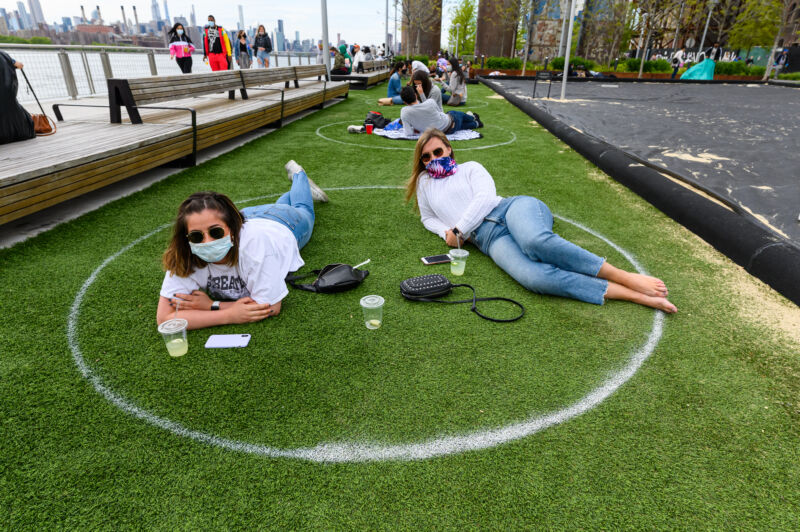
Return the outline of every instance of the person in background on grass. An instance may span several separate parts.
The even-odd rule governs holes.
[[[420,61],[414,59],[411,63],[411,71],[412,73],[418,70],[422,70],[429,74],[430,74],[430,70],[429,69],[425,64]]]
[[[345,63],[345,58],[341,51],[341,46],[339,50],[331,45],[330,51],[333,55],[334,59],[333,67],[331,70],[331,75],[345,75],[349,74],[349,70]]]
[[[203,36],[203,41],[204,61],[207,61],[212,71],[228,70],[231,66],[231,61],[232,47],[230,41],[224,28],[216,25],[214,16],[208,15],[208,24],[204,27]]]
[[[410,85],[414,88],[417,93],[417,99],[421,103],[428,99],[431,99],[435,101],[439,111],[443,111],[442,104],[442,93],[438,86],[433,84],[428,74],[421,70],[417,70],[411,77]]]
[[[439,130],[445,133],[452,133],[461,130],[480,128],[484,126],[477,114],[455,111],[442,112],[432,98],[419,103],[416,90],[410,86],[405,86],[401,91],[401,97],[406,105],[401,111],[401,119],[405,136],[409,137],[416,133],[420,133],[432,128]]]
[[[254,46],[256,54],[258,67],[261,68],[269,68],[269,58],[273,48],[271,40],[263,25],[259,25],[257,31],[254,42]]]
[[[170,37],[169,46],[170,58],[175,59],[178,66],[184,74],[191,73],[192,67],[192,54],[195,48],[190,38],[186,33],[182,23],[175,23],[168,33]]]
[[[656,278],[618,269],[602,258],[564,239],[553,232],[553,215],[541,200],[527,196],[502,197],[497,195],[493,178],[480,163],[473,161],[457,163],[450,143],[442,131],[431,129],[423,133],[416,144],[412,174],[406,185],[406,201],[415,196],[424,228],[438,235],[452,248],[470,242],[525,288],[536,293],[560,296],[600,305],[607,299],[625,300],[671,313],[677,312],[677,308],[666,299],[668,292],[664,282]]]
[[[240,69],[249,69],[251,66],[252,51],[248,42],[246,33],[244,30],[240,30],[237,35],[237,42],[235,47],[236,51],[235,55],[237,64]]]
[[[442,94],[443,103],[452,106],[457,106],[465,104],[467,100],[466,78],[459,65],[458,59],[454,57],[449,60],[449,64],[452,70],[449,79],[449,84],[442,87],[451,94]]]
[[[671,65],[673,68],[673,72],[671,78],[672,80],[676,77],[679,70],[683,65],[685,61],[685,46],[683,46],[674,53],[671,59]]]
[[[35,131],[32,117],[17,101],[18,84],[17,69],[23,69],[23,64],[10,57],[6,52],[0,50],[0,144],[3,144],[35,138]]]
[[[401,75],[405,75],[407,68],[406,62],[401,61],[396,61],[392,67],[387,89],[387,97],[378,99],[378,105],[402,105],[403,103],[400,93],[402,86]]]
[[[304,170],[295,161],[289,161],[285,167],[292,183],[290,191],[279,198],[276,203],[245,208],[240,211],[227,196],[213,192],[194,193],[180,205],[169,244],[163,255],[163,263],[166,273],[162,283],[157,310],[157,324],[175,317],[187,319],[189,330],[224,324],[256,322],[277,315],[288,292],[284,279],[288,273],[298,270],[304,264],[299,251],[311,239],[315,218],[313,200],[329,201],[324,192],[308,178]]]

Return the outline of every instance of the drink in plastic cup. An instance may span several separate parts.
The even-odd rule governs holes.
[[[462,249],[451,249],[449,255],[451,259],[450,267],[451,273],[456,276],[460,276],[464,274],[466,260],[469,255],[469,251]]]
[[[372,124],[366,124],[366,133],[368,134],[372,134],[373,132],[374,125]]]
[[[360,304],[362,308],[366,327],[373,330],[381,327],[382,321],[384,298],[377,295],[368,295],[360,299]]]
[[[158,326],[158,330],[162,335],[170,356],[175,357],[179,357],[187,353],[188,349],[187,330],[188,323],[186,319],[175,318],[166,321]]]

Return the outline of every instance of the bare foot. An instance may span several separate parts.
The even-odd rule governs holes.
[[[654,297],[643,295],[641,300],[637,301],[636,302],[649,307],[657,309],[669,314],[677,313],[677,307],[664,297]]]
[[[623,284],[629,288],[648,296],[665,298],[668,294],[668,290],[664,282],[657,278],[636,273],[626,272],[621,284]]]

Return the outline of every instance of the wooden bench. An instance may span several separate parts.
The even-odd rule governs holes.
[[[341,74],[335,75],[331,75],[331,80],[340,81],[350,81],[352,84],[352,88],[364,90],[370,86],[381,82],[389,77],[389,71],[387,67],[387,61],[383,60],[362,61],[359,66],[363,66],[363,72],[352,72],[346,75]]]
[[[322,104],[336,97],[348,97],[349,83],[327,81],[325,65],[286,67],[151,78],[113,80],[114,90],[109,89],[109,106],[95,99],[79,103],[59,103],[52,106],[59,123],[58,134],[6,145],[0,152],[0,225],[164,164],[190,166],[195,164],[198,151],[261,127],[281,126],[282,118]],[[61,110],[74,107],[83,108],[79,119],[65,122]],[[131,123],[123,122],[121,106],[126,106]],[[236,90],[241,92],[241,100],[229,93]],[[173,90],[178,81],[181,89]],[[112,121],[108,121],[110,107]]]
[[[111,123],[122,123],[121,107],[125,106],[132,123],[137,124],[143,123],[137,108],[154,103],[228,91],[228,96],[231,100],[235,99],[235,91],[239,89],[243,100],[248,98],[239,71],[228,70],[208,73],[192,74],[186,74],[178,76],[157,76],[127,79],[111,78],[107,80]]]

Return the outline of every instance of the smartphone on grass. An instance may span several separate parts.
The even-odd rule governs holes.
[[[451,262],[451,257],[447,254],[439,254],[441,255],[426,256],[421,258],[421,260],[425,265],[442,264]]]

